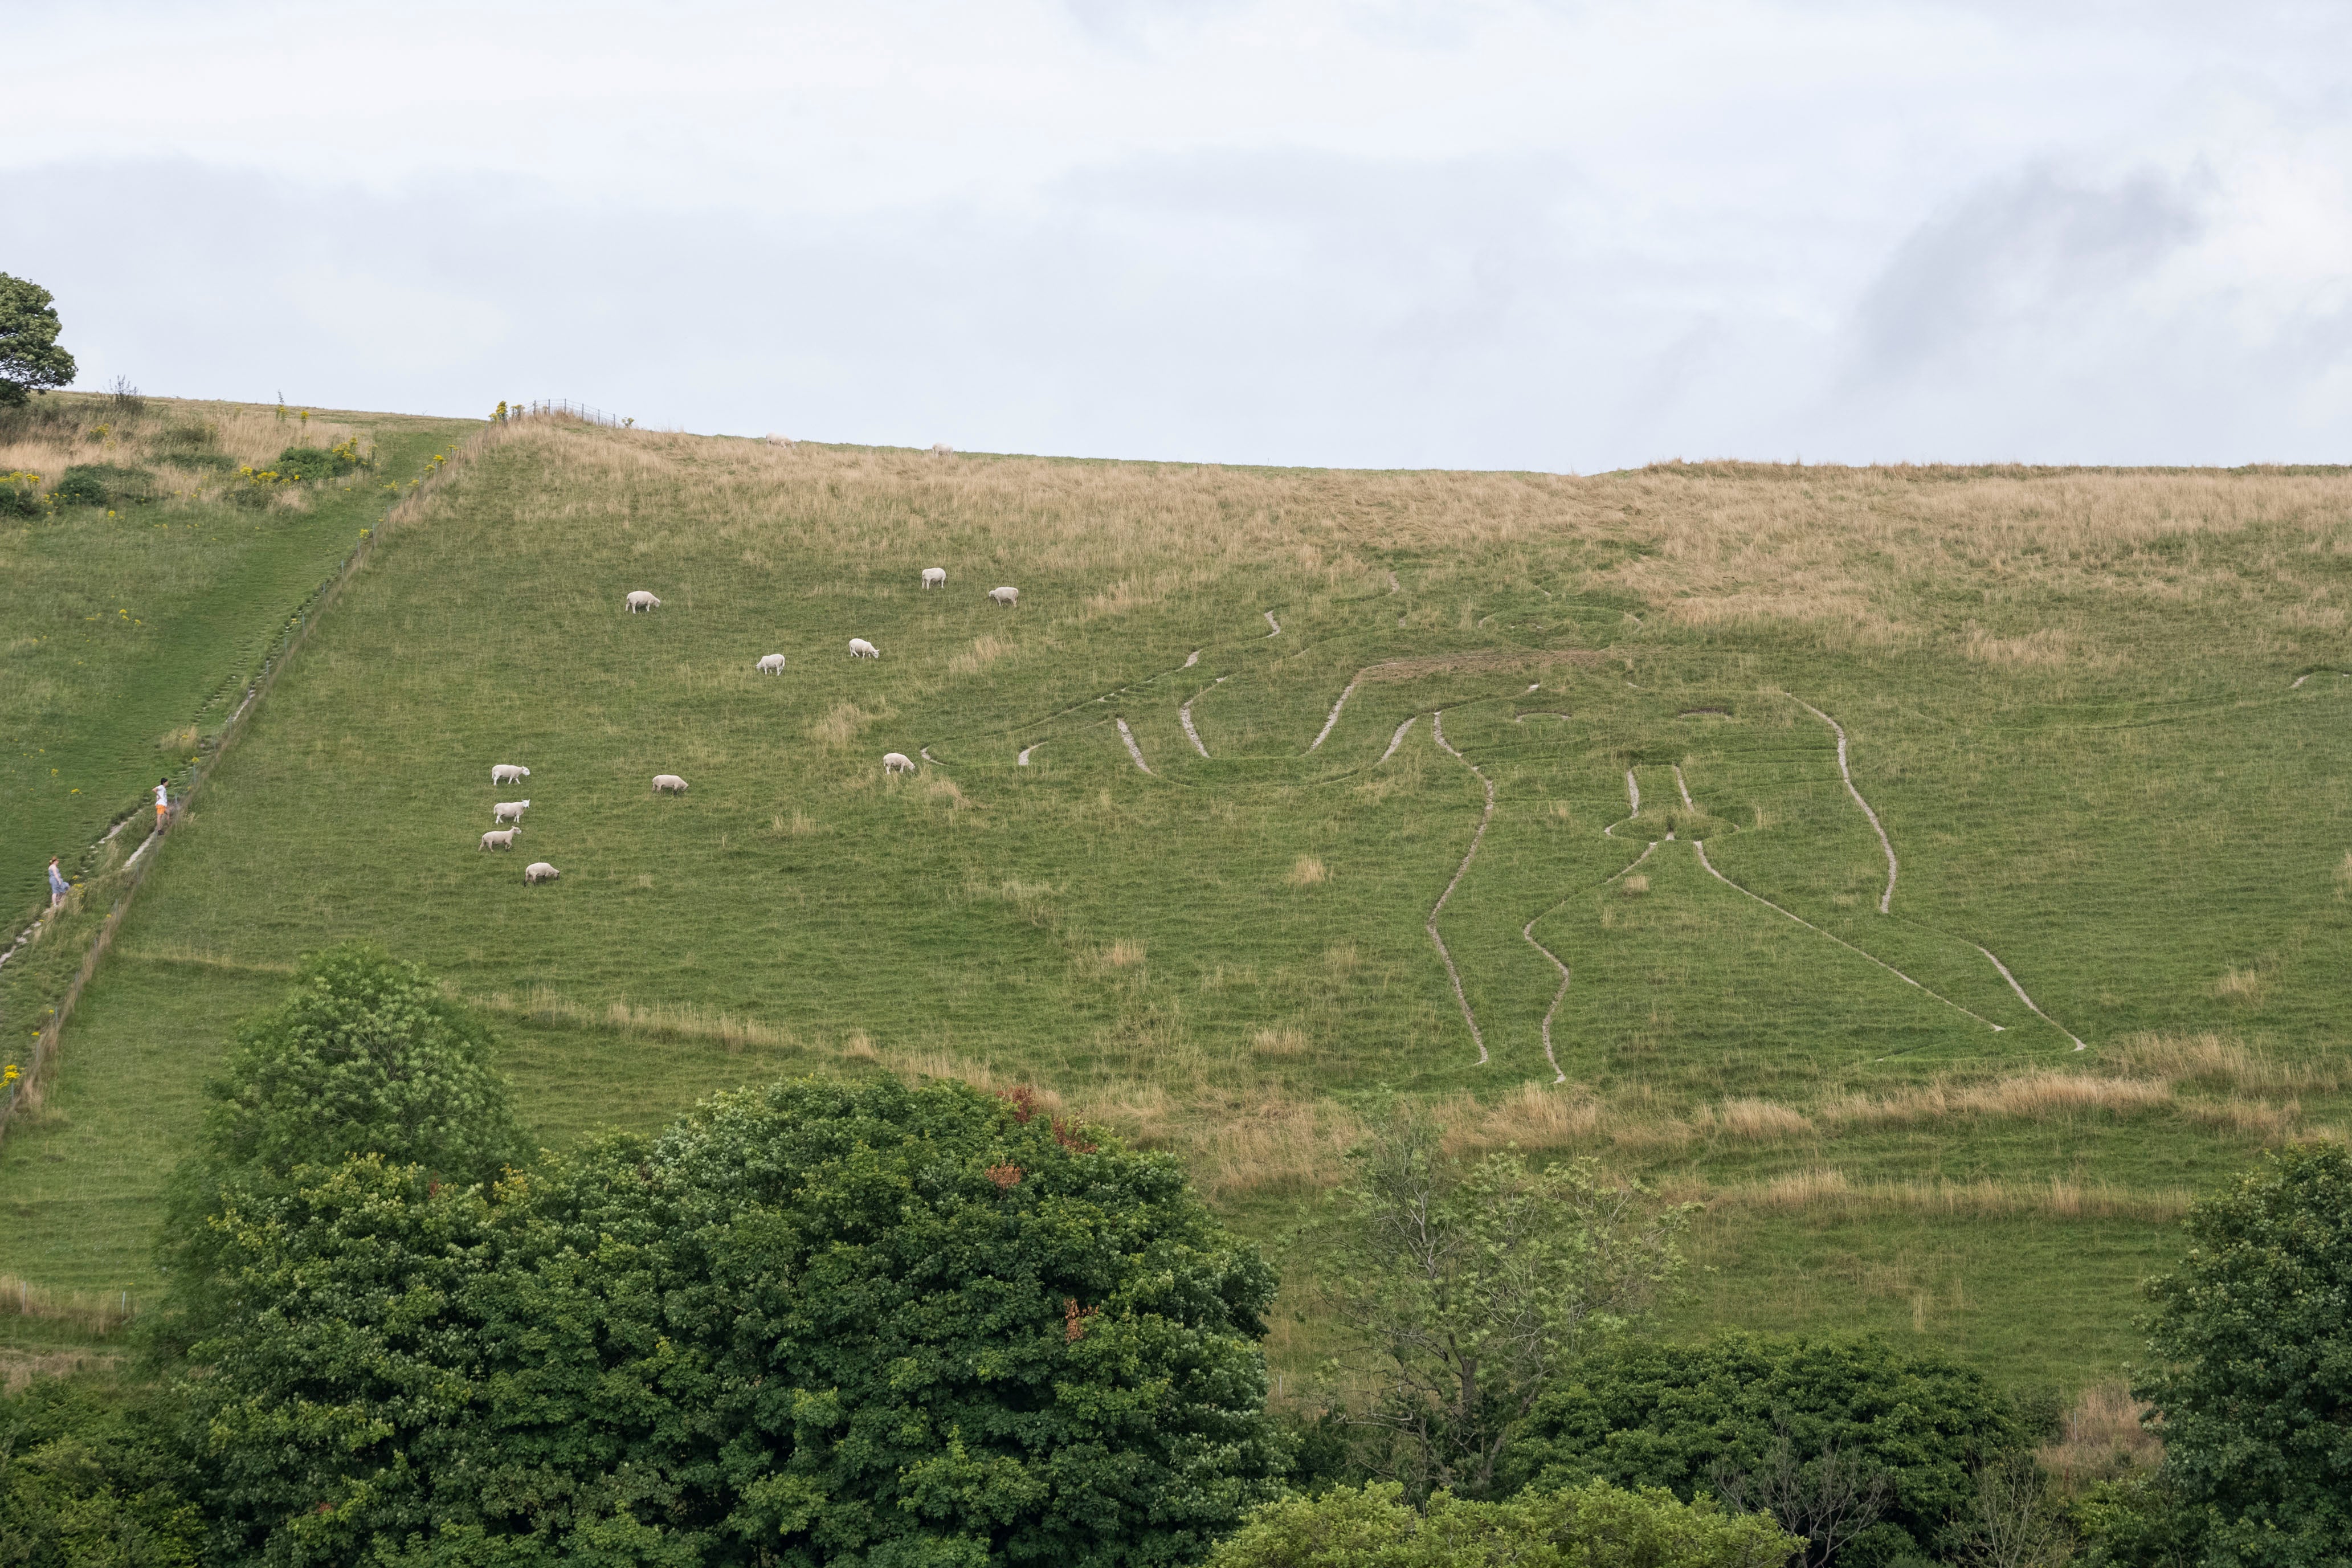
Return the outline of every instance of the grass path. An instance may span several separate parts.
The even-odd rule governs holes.
[[[1481,782],[1485,794],[1485,805],[1469,847],[1450,881],[1432,909],[1425,928],[1444,963],[1464,1017],[1478,1050],[1478,1063],[1483,1066],[1490,1060],[1488,1049],[1475,1016],[1463,986],[1459,970],[1438,929],[1439,917],[1470,868],[1495,813],[1496,791],[1493,780],[1446,741],[1443,726],[1443,711],[1432,712],[1433,732],[1437,745],[1465,765]]]

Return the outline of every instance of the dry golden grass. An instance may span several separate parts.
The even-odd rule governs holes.
[[[2064,1418],[2059,1436],[2038,1451],[2040,1461],[2063,1487],[2072,1489],[2092,1481],[2111,1478],[2127,1469],[2147,1473],[2161,1459],[2163,1445],[2159,1432],[2143,1424],[2142,1417],[2151,1408],[2133,1397],[2126,1383],[2117,1381],[2096,1384],[2083,1390]]]
[[[1761,1142],[1809,1135],[1815,1130],[1810,1119],[1787,1106],[1758,1099],[1729,1099],[1712,1110],[1702,1108],[1697,1118],[1702,1127],[1711,1127],[1728,1136]]]
[[[1328,879],[1328,871],[1320,858],[1301,855],[1286,876],[1285,880],[1290,887],[1300,888],[1319,885]]]
[[[281,420],[275,411],[251,405],[149,398],[143,412],[126,416],[102,396],[60,395],[47,414],[71,413],[70,429],[58,429],[46,420],[30,434],[9,437],[9,425],[0,422],[0,472],[28,471],[42,476],[44,490],[61,478],[68,468],[78,464],[118,464],[149,468],[157,473],[157,488],[166,504],[188,499],[212,497],[240,481],[234,473],[184,468],[160,461],[154,447],[179,432],[201,436],[203,449],[222,454],[236,464],[267,468],[288,446],[330,447],[359,436],[365,450],[365,436],[352,426],[315,415],[305,423],[296,409]]]
[[[1102,961],[1106,966],[1115,969],[1125,969],[1143,963],[1145,956],[1145,947],[1141,942],[1118,938],[1103,953]]]
[[[1621,896],[1636,897],[1648,893],[1650,882],[1646,874],[1637,873],[1622,878],[1617,884]]]
[[[1880,1097],[1862,1095],[1840,1097],[1822,1106],[1817,1115],[1824,1121],[1846,1127],[1916,1125],[1966,1115],[2048,1119],[2100,1111],[2123,1115],[2167,1104],[2172,1100],[2172,1086],[2165,1080],[2051,1072],[2030,1074],[1975,1083],[1956,1083],[1942,1079]]]
[[[951,657],[948,666],[950,672],[956,675],[973,675],[983,671],[1015,650],[1015,644],[990,634],[974,637],[969,649]]]
[[[807,727],[806,734],[826,752],[840,752],[849,747],[862,731],[883,715],[866,713],[855,703],[845,702],[835,705],[825,716]]]
[[[2020,668],[2047,669],[2067,665],[2080,658],[2077,640],[2072,633],[2050,627],[2011,638],[1996,637],[1977,626],[1969,627],[1963,650],[1968,658],[1978,662]]]
[[[1305,1035],[1296,1028],[1283,1027],[1267,1027],[1255,1030],[1252,1037],[1252,1050],[1256,1056],[1274,1058],[1304,1056],[1309,1047]]]
[[[845,1041],[842,1055],[845,1059],[857,1061],[878,1062],[880,1058],[869,1035],[861,1030],[851,1033]]]
[[[1764,1182],[1723,1188],[1717,1201],[1752,1209],[1786,1212],[1902,1213],[1948,1217],[2005,1217],[2039,1215],[2070,1218],[2127,1218],[2160,1222],[2179,1218],[2200,1194],[2185,1190],[2124,1188],[2105,1184],[2084,1184],[2059,1177],[2043,1183],[1987,1179],[1970,1183],[1938,1181],[1853,1183],[1834,1167],[1821,1167],[1789,1173]]]
[[[137,1305],[126,1292],[78,1292],[56,1290],[35,1285],[16,1275],[0,1275],[0,1313],[33,1320],[66,1323],[91,1335],[103,1335],[125,1326],[136,1314]]]
[[[2289,1092],[2332,1093],[2340,1087],[2341,1076],[2330,1064],[2291,1064],[2251,1048],[2240,1041],[2210,1033],[2191,1036],[2134,1035],[2118,1041],[2105,1052],[2111,1064],[2181,1082],[2193,1082],[2246,1094]]]
[[[2213,983],[2212,991],[2215,995],[2223,999],[2251,1005],[2260,1001],[2265,987],[2263,974],[2258,970],[2232,968],[2226,971]]]

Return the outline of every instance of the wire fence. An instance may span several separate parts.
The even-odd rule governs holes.
[[[567,416],[588,423],[615,428],[634,427],[635,418],[618,416],[592,406],[562,399],[544,399],[506,405],[508,419],[551,416]]]

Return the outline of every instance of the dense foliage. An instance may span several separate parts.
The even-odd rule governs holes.
[[[2148,1285],[2158,1308],[2149,1342],[2159,1364],[2136,1390],[2158,1408],[2165,1427],[2168,1479],[2183,1508],[2203,1517],[2206,1561],[2218,1568],[2302,1568],[2352,1563],[2352,1155],[2337,1145],[2276,1151],[2232,1188],[2193,1207],[2187,1225],[2192,1246],[2179,1268]]]
[[[1548,1488],[1601,1478],[1622,1486],[1662,1487],[1685,1499],[1711,1492],[1770,1509],[1791,1531],[1807,1539],[1812,1558],[1867,1568],[1930,1549],[1951,1521],[1973,1506],[1976,1468],[2021,1447],[2026,1437],[2005,1399],[1979,1373],[1933,1352],[1902,1352],[1874,1338],[1850,1342],[1728,1334],[1702,1346],[1621,1343],[1594,1356],[1567,1383],[1538,1403],[1513,1455],[1514,1477]]]
[[[202,1519],[178,1489],[182,1468],[160,1436],[165,1425],[151,1417],[152,1394],[46,1379],[0,1401],[0,1563],[14,1568],[176,1568],[195,1563],[202,1536]]]
[[[1678,1242],[1688,1211],[1655,1202],[1639,1184],[1605,1177],[1593,1161],[1566,1161],[1535,1173],[1515,1151],[1491,1155],[1467,1169],[1444,1152],[1431,1121],[1400,1115],[1351,1153],[1354,1179],[1341,1194],[1328,1271],[1340,1316],[1356,1333],[1358,1388],[1347,1404],[1365,1439],[1357,1453],[1371,1472],[1399,1481],[1416,1502],[1441,1489],[1466,1498],[1491,1496],[1517,1425],[1584,1346],[1638,1324],[1680,1263]]]
[[[285,1004],[241,1027],[222,1075],[207,1088],[213,1099],[204,1129],[205,1152],[215,1163],[286,1173],[303,1165],[336,1165],[352,1155],[380,1154],[389,1165],[420,1165],[443,1181],[487,1182],[524,1154],[504,1083],[490,1065],[491,1039],[487,1025],[467,1006],[444,994],[426,973],[363,943],[349,943],[304,958]]]
[[[0,273],[0,407],[21,405],[29,394],[70,385],[78,371],[71,354],[58,342],[60,326],[51,292],[32,282]]]
[[[1275,1282],[1253,1249],[1216,1226],[1171,1161],[1097,1145],[1027,1106],[962,1089],[796,1085],[719,1098],[656,1140],[617,1136],[488,1188],[457,1187],[373,1157],[318,1168],[220,1216],[213,1329],[193,1350],[207,1373],[186,1386],[208,1437],[209,1505],[232,1560],[334,1563],[415,1552],[430,1561],[534,1563],[573,1553],[639,1563],[1146,1563],[1190,1562],[1271,1490],[1280,1461],[1255,1336]]]
[[[1466,1501],[1440,1491],[1423,1513],[1404,1504],[1401,1483],[1382,1482],[1273,1503],[1259,1510],[1211,1555],[1208,1568],[1780,1568],[1798,1543],[1756,1515],[1727,1515],[1708,1501],[1686,1503],[1658,1489],[1627,1492],[1595,1480],[1578,1488],[1528,1492],[1502,1502]]]

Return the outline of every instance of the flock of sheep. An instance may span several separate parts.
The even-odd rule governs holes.
[[[522,814],[532,804],[528,799],[493,804],[494,824],[513,823],[512,826],[497,826],[482,835],[477,850],[510,850],[520,829]],[[635,590],[625,595],[625,608],[630,614],[657,610],[663,601],[648,591]],[[493,785],[522,782],[531,770],[517,763],[496,763],[491,770]],[[550,862],[534,861],[524,869],[526,885],[558,879],[562,873]],[[677,774],[660,773],[652,778],[653,793],[684,795],[688,787],[687,781]],[[916,763],[902,752],[890,752],[882,758],[886,773],[913,773]],[[989,601],[1003,608],[1017,608],[1019,590],[1005,584],[989,591]],[[772,653],[760,658],[754,668],[762,674],[782,674],[787,663],[784,654]],[[847,647],[853,658],[880,658],[878,648],[864,637],[851,637]],[[925,590],[946,585],[946,571],[940,567],[929,567],[920,573],[920,587]]]

